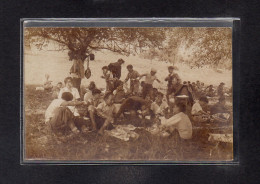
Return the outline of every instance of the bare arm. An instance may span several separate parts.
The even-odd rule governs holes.
[[[139,80],[140,79],[148,74],[143,74],[139,76]]]
[[[129,79],[129,74],[128,72],[126,79],[124,80],[125,84]]]
[[[66,101],[62,103],[61,106],[75,106],[80,105],[85,103],[81,101]]]
[[[161,122],[162,126],[166,126],[165,127],[174,125],[180,122],[181,118],[178,116],[175,115],[171,117],[172,118],[167,119],[164,117],[161,118]]]
[[[97,114],[101,117],[111,122],[113,122],[114,121],[112,117],[108,116],[104,113],[100,110],[102,109],[97,109]]]

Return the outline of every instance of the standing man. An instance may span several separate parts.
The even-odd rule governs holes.
[[[167,87],[167,92],[166,97],[168,102],[169,100],[169,95],[173,93],[173,92],[175,93],[177,89],[177,87],[181,82],[181,80],[178,74],[174,72],[174,68],[173,66],[169,66],[168,69],[169,74],[168,75],[165,79],[165,81],[167,81],[168,82]]]
[[[157,71],[156,69],[152,68],[150,73],[144,74],[139,76],[141,77],[139,78],[140,80],[143,76],[147,77],[145,79],[145,81],[143,85],[143,95],[142,93],[144,100],[149,93],[150,95],[151,90],[152,92],[153,87],[153,83],[155,80],[159,83],[161,82],[157,77],[156,75]]]
[[[110,63],[108,66],[108,69],[112,72],[113,76],[113,78],[115,78],[120,79],[121,75],[121,66],[125,61],[122,59],[118,59],[118,61],[114,63]]]
[[[112,75],[111,71],[109,71],[108,66],[103,66],[102,68],[103,74],[104,75],[100,77],[104,79],[105,79],[106,83],[106,91],[108,91],[113,92],[114,88],[114,79]]]
[[[133,66],[132,65],[128,65],[127,68],[128,72],[129,72],[124,82],[126,83],[130,78],[130,90],[131,94],[136,95],[137,95],[139,91],[139,87],[140,83],[139,82],[138,77],[140,77],[140,75],[137,71],[133,70]]]
[[[84,77],[84,68],[83,61],[78,57],[80,56],[75,55],[73,59],[73,64],[70,70],[70,72],[72,79],[72,83],[75,88],[77,88],[78,91],[81,95],[80,85],[81,87],[81,81]]]

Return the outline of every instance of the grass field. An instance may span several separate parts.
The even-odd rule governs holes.
[[[49,74],[54,85],[58,82],[63,82],[64,78],[69,76],[69,70],[72,64],[68,59],[67,52],[43,51],[26,51],[24,59],[24,81],[25,85],[24,90],[24,114],[25,118],[24,125],[25,132],[24,136],[25,146],[25,158],[28,160],[32,159],[35,160],[170,160],[175,161],[186,160],[190,161],[209,160],[228,160],[232,159],[232,145],[220,145],[220,153],[213,154],[210,158],[209,152],[215,145],[215,143],[210,143],[204,140],[192,140],[190,144],[181,147],[175,136],[165,138],[153,135],[143,128],[136,129],[135,132],[139,134],[138,139],[132,139],[125,141],[106,135],[102,137],[96,135],[95,133],[81,134],[76,137],[69,136],[58,139],[51,134],[44,122],[44,115],[45,111],[52,100],[51,93],[43,91],[36,91],[34,88],[43,84],[45,74]],[[161,85],[155,82],[154,86],[165,91],[166,83],[164,80],[167,74],[167,67],[171,64],[160,61],[143,59],[138,56],[130,56],[128,57],[117,54],[105,52],[95,53],[95,61],[90,61],[90,67],[93,75],[87,81],[86,77],[82,82],[83,87],[88,85],[90,81],[95,81],[99,88],[105,88],[105,81],[99,77],[103,74],[101,68],[111,62],[117,61],[117,59],[122,58],[126,61],[122,69],[122,79],[125,79],[127,73],[126,66],[131,63],[137,71],[142,74],[150,71],[152,66],[157,69],[157,77],[162,81]],[[207,85],[212,84],[216,86],[221,82],[225,82],[227,87],[232,86],[232,71],[226,71],[218,72],[208,68],[196,69],[190,69],[187,65],[177,64],[178,70],[177,72],[183,80],[194,82],[194,81],[199,80],[203,82]],[[231,100],[227,104],[232,105]]]
[[[224,144],[219,146],[220,152],[213,154],[210,158],[209,153],[210,149],[214,147],[216,143],[210,143],[206,141],[202,141],[197,139],[192,140],[190,144],[181,145],[174,135],[166,138],[153,135],[144,129],[140,128],[135,130],[139,135],[138,139],[131,139],[128,141],[123,141],[108,135],[98,136],[93,132],[86,134],[80,134],[77,136],[69,136],[58,139],[50,133],[44,122],[44,114],[46,109],[52,100],[51,93],[35,90],[36,85],[26,85],[24,90],[25,94],[24,104],[25,106],[25,119],[24,124],[25,132],[24,136],[25,140],[25,159],[28,160],[105,160],[163,160],[180,161],[184,160],[188,161],[213,160],[228,160],[232,159],[232,145],[228,145]]]

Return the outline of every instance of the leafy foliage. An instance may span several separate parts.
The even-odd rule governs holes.
[[[148,52],[149,57],[157,58],[160,60],[167,61],[173,63],[178,62],[182,62],[186,63],[191,67],[199,67],[208,66],[214,68],[221,68],[232,69],[232,30],[229,28],[196,28],[167,28],[167,36],[165,46],[163,49],[159,49],[153,48]]]
[[[155,28],[151,29],[147,28],[116,28],[110,27],[112,28],[26,28],[25,31],[25,37],[24,35],[26,45],[34,44],[38,49],[42,49],[47,44],[51,41],[57,42],[59,46],[59,50],[64,50],[68,49],[69,53],[70,59],[78,58],[84,61],[88,55],[93,51],[97,51],[103,49],[109,50],[115,52],[126,55],[133,53],[137,53],[144,48],[159,47],[164,39],[165,39],[165,35],[163,29]]]

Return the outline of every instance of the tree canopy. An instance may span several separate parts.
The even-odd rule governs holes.
[[[31,44],[35,44],[39,50],[51,41],[56,42],[59,46],[59,50],[69,50],[68,54],[71,60],[76,58],[81,59],[83,62],[91,52],[100,50],[104,49],[119,53],[124,55],[128,55],[132,53],[138,53],[140,49],[145,48],[160,47],[162,42],[165,38],[165,31],[160,28],[155,28],[151,29],[147,28],[112,28],[114,27],[105,28],[100,28],[26,28],[24,35],[25,44],[29,45]]]
[[[162,49],[152,48],[148,54],[148,57],[156,58],[173,63],[182,62],[187,63],[191,67],[199,67],[208,66],[214,68],[221,68],[232,69],[232,32],[231,28],[202,28],[188,27],[186,28],[168,28],[166,32],[167,37],[166,39],[166,43]]]
[[[157,59],[163,61],[167,61],[172,63],[181,62],[187,63],[191,67],[196,67],[209,66],[213,68],[221,68],[232,69],[232,28],[198,28],[194,27],[170,28],[125,28],[111,27],[89,28],[52,28],[26,28],[24,35],[25,44],[34,44],[40,49],[52,41],[58,44],[58,50],[67,50],[71,61],[76,58],[84,61],[88,55],[94,51],[107,50],[125,55],[134,54],[139,54],[146,50],[146,58]]]

